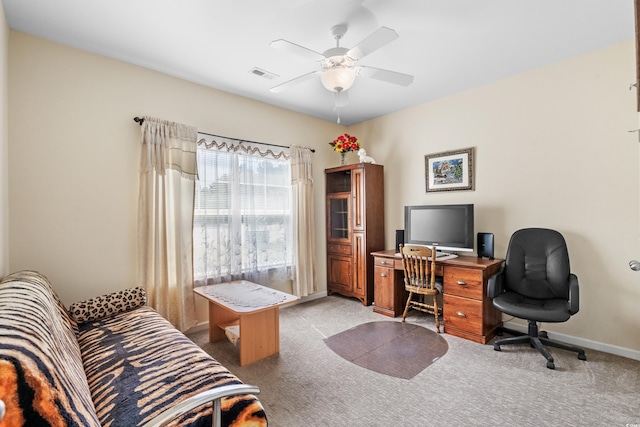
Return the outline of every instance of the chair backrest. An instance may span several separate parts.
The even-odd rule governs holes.
[[[569,285],[570,267],[568,251],[564,237],[558,231],[542,228],[527,228],[515,232],[511,237],[505,261],[504,290],[512,291],[529,298],[538,299],[568,299],[569,293]]]
[[[402,256],[405,279],[405,285],[415,286],[432,290],[436,288],[435,287],[436,247],[428,247],[413,245],[400,245],[400,252]]]

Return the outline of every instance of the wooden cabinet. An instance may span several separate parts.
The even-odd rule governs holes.
[[[396,282],[403,284],[403,273],[400,259],[396,260],[382,257],[374,257],[374,303],[373,311],[385,315],[392,317],[396,317],[402,315],[408,294],[402,285],[395,286]],[[399,263],[399,269],[395,268],[395,262]]]
[[[444,332],[484,344],[493,337],[497,329],[501,324],[501,313],[493,307],[492,301],[486,295],[488,278],[499,269],[501,262],[496,262],[483,269],[446,265],[444,267],[443,315],[444,325]]]
[[[359,298],[365,306],[373,302],[373,259],[369,254],[373,251],[382,250],[384,246],[384,186],[382,165],[360,163],[325,170],[327,239],[327,289],[329,294],[337,293],[345,296]]]
[[[492,302],[486,295],[488,278],[499,270],[503,260],[498,259],[492,260],[466,256],[462,256],[453,259],[437,261],[436,274],[443,277],[443,316],[444,332],[473,341],[484,344],[492,338],[501,324],[501,313],[493,307]],[[408,294],[404,289],[401,257],[396,255],[394,250],[373,252],[375,269],[374,279],[375,297],[375,312],[393,317],[402,315]]]

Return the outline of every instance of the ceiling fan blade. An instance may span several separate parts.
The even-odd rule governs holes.
[[[359,75],[402,86],[407,86],[411,84],[414,80],[414,76],[393,71],[382,69],[372,67],[360,66]]]
[[[398,38],[399,36],[394,30],[387,27],[382,26],[347,52],[348,56],[355,60],[358,60],[391,42]]]
[[[338,92],[335,92],[334,99],[335,103],[335,107],[339,108],[347,106],[349,102],[349,98],[348,91],[342,91]]]
[[[320,71],[314,71],[309,73],[302,75],[290,80],[270,88],[270,91],[274,93],[278,93],[290,87],[294,86],[310,79],[316,76]]]
[[[271,42],[270,45],[272,47],[278,49],[316,61],[324,59],[324,56],[320,53],[283,39],[279,39]]]

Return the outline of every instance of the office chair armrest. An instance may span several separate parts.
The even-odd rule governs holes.
[[[501,266],[500,270],[489,277],[487,284],[488,284],[487,289],[487,296],[492,299],[494,298],[503,292],[503,280],[504,266]]]
[[[574,274],[570,274],[569,279],[569,310],[572,315],[576,314],[579,310],[579,285],[577,276]]]

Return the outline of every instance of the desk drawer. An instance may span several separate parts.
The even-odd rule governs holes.
[[[392,258],[378,257],[374,257],[374,264],[376,267],[393,268],[394,268],[394,261],[396,261]]]
[[[481,300],[484,298],[483,282],[483,271],[453,267],[444,267],[444,293],[446,294]]]
[[[327,252],[330,253],[338,254],[343,255],[351,255],[352,253],[352,246],[350,245],[334,244],[331,243],[327,245]]]
[[[449,327],[479,335],[483,333],[482,315],[483,313],[483,305],[482,301],[478,301],[471,299],[453,296],[445,294],[443,297],[443,316],[445,327]]]
[[[392,268],[403,271],[402,258],[398,257],[391,258],[385,257],[374,257],[374,265],[376,266],[388,268]]]

